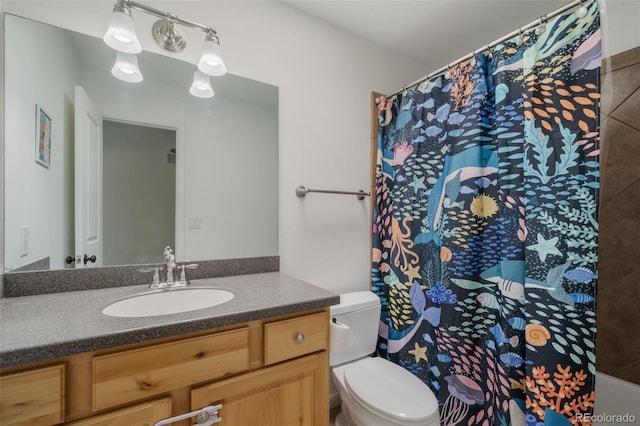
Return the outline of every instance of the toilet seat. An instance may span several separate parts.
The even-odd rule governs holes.
[[[379,416],[397,424],[405,424],[422,423],[438,415],[438,406],[436,398],[428,387],[415,376],[403,368],[383,358],[375,357],[373,358],[366,358],[344,366],[344,377],[345,387],[356,401]]]

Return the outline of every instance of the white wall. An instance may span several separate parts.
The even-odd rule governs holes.
[[[246,257],[271,256],[278,254],[278,229],[273,225],[278,223],[278,142],[277,113],[276,109],[225,100],[208,116],[191,115],[185,123],[188,143],[185,154],[186,182],[186,217],[194,216],[202,218],[202,230],[187,229],[181,258],[188,260],[219,259]]]
[[[425,73],[421,66],[371,45],[277,2],[245,1],[181,1],[159,2],[150,1],[145,3],[218,27],[228,69],[231,73],[277,85],[279,89],[279,251],[282,271],[314,284],[339,292],[368,288],[370,272],[369,257],[369,201],[360,202],[351,197],[312,194],[301,200],[294,195],[295,186],[302,184],[310,187],[354,190],[367,188],[369,183],[370,91],[391,91]],[[93,1],[41,2],[2,1],[6,11],[101,37],[106,27],[113,2]],[[198,42],[190,42],[184,55],[196,57],[201,46]],[[160,51],[150,41],[145,31],[139,31],[145,49]],[[135,22],[148,29],[153,20],[137,13]],[[202,39],[199,33],[189,33],[190,40]]]
[[[6,78],[14,83],[5,86],[6,103],[14,106],[6,111],[5,125],[6,137],[18,142],[5,147],[7,157],[12,158],[6,165],[6,173],[13,178],[6,180],[5,193],[6,267],[13,269],[46,257],[50,258],[51,266],[58,269],[64,267],[63,258],[73,254],[73,241],[68,237],[73,215],[73,176],[71,170],[73,158],[69,153],[73,151],[73,86],[81,77],[73,65],[78,62],[72,49],[63,50],[60,55],[53,54],[55,44],[66,44],[59,36],[53,37],[38,25],[14,27],[10,21],[6,27],[10,36],[6,38]],[[46,168],[35,162],[35,104],[40,104],[52,120],[51,137],[52,141],[50,167]],[[19,246],[20,226],[29,226],[29,254],[21,257]],[[38,47],[26,55],[23,46],[28,44]],[[38,80],[47,84],[34,84]],[[24,193],[34,194],[25,198]],[[70,217],[71,221],[64,219]]]
[[[601,22],[603,37],[603,57],[609,57],[633,48],[640,46],[640,0],[599,0],[599,4],[601,13]]]

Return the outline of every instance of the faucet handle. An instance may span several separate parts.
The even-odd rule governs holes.
[[[186,274],[185,269],[186,269],[186,265],[180,265],[177,267],[180,271],[179,282],[180,285],[188,285],[190,284],[186,278]]]
[[[140,267],[139,272],[145,273],[154,272],[153,278],[150,287],[155,286],[156,286],[160,283],[159,274],[159,268],[160,267],[156,266],[154,267],[145,268],[141,268]]]
[[[186,278],[186,269],[194,269],[198,267],[200,265],[196,264],[188,264],[186,265],[180,265],[176,267],[180,270],[180,272],[179,281],[180,285],[189,285],[190,281]]]

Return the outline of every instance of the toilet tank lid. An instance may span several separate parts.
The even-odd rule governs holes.
[[[354,292],[340,294],[340,303],[337,305],[333,305],[330,309],[331,315],[338,315],[347,312],[355,311],[372,307],[379,305],[380,301],[377,295],[370,291],[360,291]]]

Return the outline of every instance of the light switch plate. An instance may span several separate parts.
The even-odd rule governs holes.
[[[201,229],[202,225],[202,218],[198,216],[193,216],[195,217],[188,217],[188,229]]]

